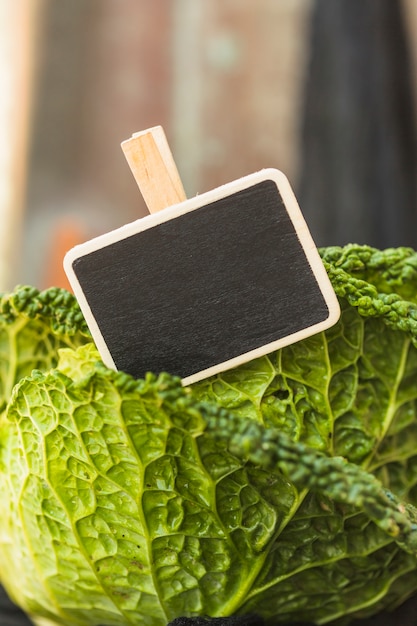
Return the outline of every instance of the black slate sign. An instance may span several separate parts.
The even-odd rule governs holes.
[[[72,249],[66,256],[65,268],[103,359],[108,365],[141,378],[147,371],[165,371],[182,377],[187,384],[234,366],[315,333],[334,324],[339,315],[339,307],[330,283],[287,180],[280,171],[267,169],[146,217]]]

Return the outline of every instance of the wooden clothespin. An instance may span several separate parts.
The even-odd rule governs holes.
[[[162,126],[157,126],[144,131],[134,133],[131,138],[121,143],[122,149],[150,213],[154,213],[186,200],[185,192]]]

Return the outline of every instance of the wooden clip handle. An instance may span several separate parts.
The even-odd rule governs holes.
[[[121,146],[136,181],[150,213],[154,213],[174,204],[184,201],[186,197],[182,183],[164,132],[162,126],[158,126],[133,134],[131,138],[123,142]]]

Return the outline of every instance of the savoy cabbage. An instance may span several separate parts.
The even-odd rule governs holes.
[[[407,248],[380,250],[354,245],[320,251],[342,309],[341,319],[333,328],[186,389],[170,374],[149,374],[143,381],[107,369],[100,361],[74,297],[60,289],[41,292],[24,286],[0,298],[0,580],[10,595],[38,625],[93,626],[164,626],[177,616],[259,614],[270,624],[306,621],[322,624],[371,615],[382,609],[395,607],[417,590],[417,278],[417,253]]]

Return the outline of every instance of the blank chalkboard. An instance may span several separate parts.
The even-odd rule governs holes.
[[[279,171],[269,168],[146,217],[72,249],[65,257],[65,269],[105,364],[140,378],[148,371],[157,373],[164,371],[180,376],[186,384],[230,368],[322,330],[335,323],[339,315],[337,300],[286,177]]]

